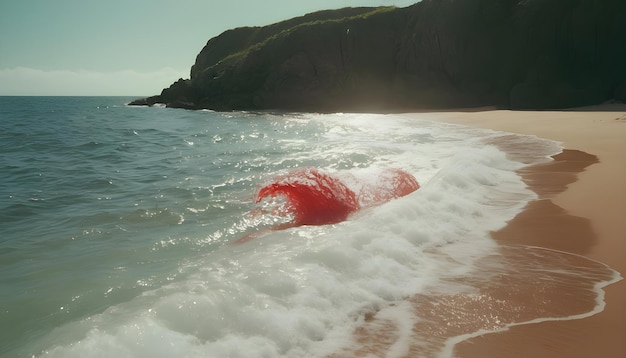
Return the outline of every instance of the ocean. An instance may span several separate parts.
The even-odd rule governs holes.
[[[132,97],[0,97],[0,357],[345,357],[378,339],[375,330],[383,332],[389,344],[370,347],[377,356],[402,357],[417,350],[423,357],[452,357],[455,343],[472,336],[530,322],[580,318],[603,310],[602,287],[618,279],[618,274],[602,264],[570,254],[522,246],[503,247],[488,234],[501,228],[538,195],[529,190],[516,171],[530,165],[543,163],[562,150],[560,143],[539,138],[442,123],[437,112],[414,115],[221,112],[126,106]],[[298,214],[283,195],[259,200],[259,189],[302,171],[324,173],[358,196],[358,202],[346,217],[330,222],[290,224]],[[408,173],[420,183],[417,190],[375,201],[371,196],[389,189],[388,171]],[[526,306],[512,298],[492,298],[489,287],[504,277],[511,292],[535,286],[534,303]],[[554,300],[555,289],[582,281],[579,312],[564,311]],[[475,307],[468,314],[467,301]]]

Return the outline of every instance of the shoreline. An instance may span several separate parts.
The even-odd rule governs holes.
[[[584,256],[607,265],[624,276],[626,272],[626,221],[622,218],[626,210],[626,189],[623,183],[626,176],[626,163],[622,157],[626,151],[626,105],[609,104],[564,111],[514,111],[500,110],[480,112],[458,112],[436,113],[432,120],[515,133],[532,135],[561,142],[564,149],[562,154],[555,156],[555,161],[547,164],[542,172],[542,165],[523,169],[520,174],[531,189],[539,195],[539,199],[530,203],[522,212],[505,227],[492,235],[497,242],[503,244],[519,244],[543,247]],[[604,310],[589,317],[571,320],[547,321],[514,326],[505,331],[474,336],[459,343],[454,348],[454,356],[462,358],[487,357],[586,357],[597,356],[618,358],[626,356],[626,344],[622,338],[626,328],[626,281],[622,280],[604,287]]]

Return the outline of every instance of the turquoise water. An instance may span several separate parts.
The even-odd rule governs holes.
[[[270,166],[263,158],[281,151],[282,140],[291,138],[309,128],[243,114],[236,117],[206,112],[194,112],[125,107],[128,98],[38,97],[3,97],[0,101],[2,123],[0,145],[2,174],[0,230],[2,234],[2,301],[9,309],[3,310],[1,322],[11,322],[12,328],[1,335],[8,342],[28,341],[58,324],[104,310],[152,288],[158,287],[185,274],[180,268],[182,263],[213,249],[229,238],[214,240],[198,233],[199,228],[206,232],[233,225],[245,209],[256,184],[255,175],[268,171]],[[318,165],[316,160],[303,161],[308,165]],[[275,169],[286,165],[274,165]]]
[[[374,114],[225,113],[125,106],[133,98],[111,97],[0,97],[0,356],[116,357],[275,356],[323,356],[354,344],[351,334],[367,313],[394,306],[412,295],[450,286],[450,276],[476,275],[474,263],[486,254],[493,255],[496,246],[487,233],[500,228],[536,196],[528,190],[514,171],[528,164],[543,161],[560,150],[558,143],[536,138],[472,129],[430,121],[429,113],[418,119]],[[239,246],[230,244],[245,235],[270,226],[281,218],[251,215],[260,207],[252,201],[258,187],[290,169],[312,166],[340,177],[356,191],[384,168],[398,168],[413,174],[423,187],[409,196],[354,214],[344,223],[322,226],[307,226],[269,233]],[[487,143],[504,136],[519,143],[520,152],[510,155]]]

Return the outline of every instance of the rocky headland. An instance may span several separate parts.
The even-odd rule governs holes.
[[[197,56],[188,79],[180,79],[158,95],[133,101],[132,105],[151,105],[162,102],[169,107],[193,109],[231,110],[354,111],[387,112],[414,110],[488,106],[515,109],[555,109],[591,105],[613,100],[626,102],[626,0],[424,0],[408,7],[349,8],[317,12],[263,27],[246,27],[229,30],[210,40]]]

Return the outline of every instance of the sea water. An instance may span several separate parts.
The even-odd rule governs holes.
[[[517,278],[505,262],[520,251],[504,251],[489,237],[537,197],[515,172],[522,167],[545,161],[562,150],[558,142],[436,122],[437,113],[414,115],[269,113],[192,111],[153,107],[128,107],[129,97],[0,97],[0,357],[308,357],[343,356],[363,345],[355,333],[375,317],[395,327],[387,333],[393,344],[378,348],[378,355],[403,357],[415,346],[424,357],[451,356],[454,343],[482,332],[499,330],[531,319],[505,315],[519,303],[484,300],[484,308],[503,314],[491,319],[414,308],[436,296],[480,298],[477,289],[495,275]],[[359,210],[340,223],[272,230],[286,215],[262,214],[254,198],[260,187],[297,168],[314,168],[339,178],[354,191],[375,182],[380,186],[380,173],[390,169],[411,173],[422,187],[409,195]],[[603,309],[601,288],[619,276],[598,262],[585,265],[560,259],[567,254],[535,250],[533,255],[551,259],[534,262],[531,276],[552,283],[554,273],[589,279],[591,307],[576,315],[585,316]],[[557,312],[538,303],[532,320],[574,317],[571,312]],[[462,328],[443,334],[433,327],[445,325]],[[431,329],[415,330],[416,324],[432,322]],[[507,141],[506,151],[493,143]],[[237,241],[253,232],[252,240]]]

